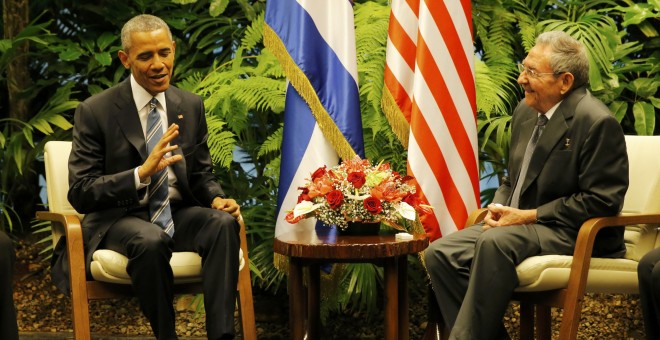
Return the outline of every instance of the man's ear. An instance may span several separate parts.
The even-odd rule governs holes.
[[[561,94],[563,95],[570,91],[574,83],[574,78],[573,74],[569,72],[566,72],[560,75],[561,79]]]
[[[128,56],[128,54],[122,50],[119,50],[118,52],[118,56],[121,62],[127,70],[128,69],[130,68],[130,64]]]

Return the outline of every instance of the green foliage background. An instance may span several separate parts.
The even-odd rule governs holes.
[[[282,117],[286,80],[277,61],[262,43],[266,0],[134,0],[124,1],[98,0],[92,3],[70,0],[31,1],[30,12],[31,22],[19,36],[0,40],[0,88],[8,87],[6,68],[18,56],[20,43],[29,42],[29,73],[34,85],[25,93],[34,116],[26,122],[8,119],[7,93],[0,90],[0,228],[20,233],[32,216],[21,216],[14,208],[19,203],[12,194],[17,186],[25,186],[25,173],[42,173],[41,155],[44,143],[52,139],[69,139],[73,110],[78,102],[119,82],[127,73],[117,59],[120,25],[139,12],[161,16],[171,26],[177,45],[174,83],[178,86],[200,94],[205,100],[210,133],[209,142],[218,178],[230,195],[240,201],[247,224],[253,280],[256,287],[276,293],[284,293],[284,273],[273,266],[273,238],[282,133]],[[589,46],[592,67],[590,78],[592,91],[607,104],[629,134],[659,134],[656,125],[660,104],[658,97],[660,44],[657,28],[660,17],[660,0],[473,0],[472,5],[478,116],[480,165],[484,179],[500,177],[507,165],[510,113],[522,95],[517,79],[516,63],[522,60],[539,33],[549,30],[564,30]],[[389,11],[387,0],[354,2],[360,95],[366,153],[370,159],[389,161],[398,172],[405,173],[406,153],[390,129],[380,107]],[[327,284],[332,287],[326,297],[324,315],[334,310],[377,308],[383,269],[368,265],[350,265]],[[416,258],[410,257],[412,279],[425,280],[424,273]],[[493,189],[482,190],[482,203],[490,202]],[[37,224],[37,230],[48,231],[48,226]]]

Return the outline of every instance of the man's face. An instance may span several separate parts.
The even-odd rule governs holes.
[[[542,45],[537,45],[531,49],[527,57],[523,60],[523,64],[528,71],[521,72],[518,78],[518,82],[523,88],[525,92],[525,103],[541,113],[545,113],[562,99],[563,95],[569,90],[572,84],[572,76],[568,73],[562,73],[558,75],[551,74],[553,71],[550,66],[549,58],[550,52],[550,47]],[[569,74],[571,78],[570,84],[568,87],[565,78]],[[535,77],[530,74],[536,72],[537,76]]]
[[[131,34],[131,48],[127,51],[119,51],[119,58],[126,69],[130,69],[133,76],[140,85],[152,95],[165,91],[169,86],[172,74],[174,64],[175,44],[169,37],[166,30],[162,29],[149,32],[135,32]]]

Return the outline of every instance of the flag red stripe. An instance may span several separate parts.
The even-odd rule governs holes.
[[[425,1],[428,7],[447,47],[453,61],[453,65],[457,70],[463,86],[472,106],[472,112],[476,112],[476,92],[474,80],[474,76],[470,67],[470,64],[463,50],[461,41],[452,20],[445,4],[443,1]],[[421,35],[418,39],[422,39]]]
[[[439,185],[449,212],[456,226],[462,226],[467,217],[467,207],[461,198],[460,193],[451,175],[444,156],[437,143],[427,142],[418,144],[434,175],[435,179]],[[411,130],[417,141],[428,141],[433,140],[433,134],[426,121],[421,115],[419,107],[413,102],[413,118],[411,122]]]
[[[405,61],[409,68],[414,70],[415,66],[415,43],[406,33],[404,29],[401,24],[393,14],[391,16],[388,35],[394,46]]]
[[[419,16],[419,12],[420,0],[406,0],[406,2],[411,9],[418,18]]]
[[[441,74],[437,64],[435,63],[426,43],[421,34],[418,39],[418,60],[422,60],[418,65],[419,69],[427,83],[435,101],[439,107],[443,118],[446,123],[454,145],[457,149],[465,167],[466,171],[475,170],[478,168],[471,142],[463,124],[457,108],[451,99],[451,94],[444,79]],[[478,176],[472,176],[470,177],[475,194],[478,198],[479,190]],[[434,136],[430,135],[427,137],[431,138]],[[427,139],[416,139],[419,140],[429,140]]]
[[[401,84],[396,78],[386,63],[384,73],[385,71],[385,84],[387,88],[390,92],[401,111],[405,117],[406,121],[410,122],[410,117],[412,105],[411,99],[409,95]]]

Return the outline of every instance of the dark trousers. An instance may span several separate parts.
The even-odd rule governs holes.
[[[127,269],[142,310],[149,321],[153,331],[158,339],[176,339],[173,299],[173,274],[169,261],[173,252],[188,251],[198,252],[202,259],[202,274],[207,333],[208,339],[232,339],[234,334],[234,312],[237,293],[236,288],[238,280],[239,223],[228,213],[208,208],[196,207],[185,207],[177,208],[173,205],[173,217],[175,232],[171,239],[160,227],[147,221],[149,213],[143,208],[121,219],[111,226],[106,235],[102,247],[122,253],[129,259]]]
[[[643,315],[645,332],[647,339],[660,339],[660,248],[656,248],[642,257],[638,265],[638,276],[639,282],[640,302]]]
[[[18,333],[15,310],[13,302],[13,275],[15,256],[11,240],[4,232],[0,231],[0,339],[18,340]]]
[[[534,224],[518,226],[500,227],[484,231],[479,224],[453,233],[433,242],[425,252],[425,262],[446,330],[450,332],[449,339],[473,339],[477,340],[494,339],[507,339],[508,335],[502,321],[513,292],[519,284],[515,267],[528,257],[545,253],[572,254],[575,242],[575,238],[556,237],[554,232],[548,227]]]

